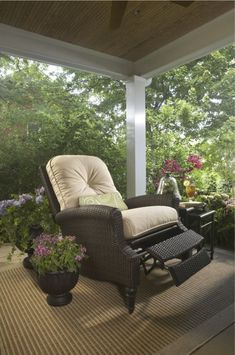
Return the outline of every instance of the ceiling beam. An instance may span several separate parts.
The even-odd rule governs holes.
[[[111,4],[111,11],[110,24],[110,28],[113,30],[118,29],[121,25],[123,17],[124,16],[127,4],[128,1],[112,1]]]
[[[89,49],[78,46],[19,29],[8,25],[0,24],[0,52],[32,59],[47,63],[65,66],[75,69],[94,73],[111,77],[115,79],[125,80],[134,75],[141,76],[145,78],[149,78],[172,69],[206,55],[212,51],[226,46],[234,42],[234,11],[232,10],[195,30],[190,32],[182,37],[137,61],[133,62]]]
[[[132,75],[133,71],[133,63],[127,60],[116,57],[89,49],[58,40],[47,37],[6,25],[0,23],[0,52],[6,53],[12,55],[20,56],[35,60],[41,61],[47,63],[60,65],[84,71],[91,72],[111,77],[115,79],[125,79]]]
[[[220,49],[230,44],[234,43],[234,9],[208,23],[192,31],[178,39],[139,60],[134,63],[134,74],[145,78],[149,78],[195,60],[208,54],[214,50]]]

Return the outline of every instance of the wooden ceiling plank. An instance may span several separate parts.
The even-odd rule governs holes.
[[[163,21],[159,27],[154,31],[152,31],[152,36],[147,40],[139,45],[131,47],[129,49],[126,53],[122,53],[121,56],[122,57],[129,60],[137,60],[152,52],[155,47],[155,50],[159,49],[165,46],[188,33],[193,30],[199,27],[221,15],[222,15],[233,7],[232,3],[227,1],[223,3],[216,1],[195,1],[191,6],[186,9],[179,7],[181,11],[181,16],[174,16],[174,12],[168,12],[168,18],[171,21]]]
[[[194,1],[171,1],[171,2],[183,7],[187,7],[186,8],[191,5]]]
[[[234,7],[233,1],[195,1],[188,7],[177,6],[171,1],[128,1],[122,21],[121,26],[117,29],[112,31],[109,26],[111,5],[112,1],[0,1],[0,22],[32,32],[98,51],[130,60],[135,61],[148,54],[164,46],[207,22],[212,20]]]
[[[208,54],[214,50],[219,49],[234,43],[234,11],[232,10],[216,18],[212,21],[192,31],[163,47],[142,58],[134,63],[134,72],[138,75],[148,78],[167,71],[202,57]]]

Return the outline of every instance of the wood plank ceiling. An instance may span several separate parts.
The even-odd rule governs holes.
[[[230,10],[234,7],[234,1],[192,1],[188,2],[187,6],[182,6],[181,1],[128,1],[125,10],[120,26],[113,30],[110,25],[111,9],[112,1],[0,1],[0,22],[12,26],[49,37],[122,58],[132,61],[135,61],[158,49]]]

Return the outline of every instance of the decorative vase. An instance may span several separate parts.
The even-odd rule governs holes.
[[[178,185],[176,179],[169,174],[171,173],[166,173],[166,175],[161,178],[157,191],[157,194],[172,193],[173,193],[175,197],[181,200],[181,196],[179,192]]]
[[[73,289],[78,281],[79,275],[79,271],[74,272],[64,271],[60,271],[56,272],[49,272],[42,275],[38,275],[38,281],[39,285],[43,292],[48,293],[47,299],[47,303],[52,306],[61,306],[66,305],[72,301],[72,295],[69,291]]]
[[[189,199],[189,201],[192,201],[192,199],[195,195],[196,191],[196,188],[194,184],[192,183],[191,183],[185,187],[185,189],[187,196]]]

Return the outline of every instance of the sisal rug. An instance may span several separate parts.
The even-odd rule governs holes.
[[[136,308],[133,314],[129,315],[124,305],[123,300],[116,286],[107,282],[101,282],[81,277],[77,285],[73,290],[73,302],[66,306],[57,308],[48,306],[46,302],[46,296],[38,287],[33,273],[20,266],[0,273],[0,302],[1,310],[0,317],[1,355],[103,355],[151,355],[155,354],[184,355],[204,341],[208,329],[216,325],[216,333],[220,331],[220,325],[225,328],[233,318],[232,312],[233,294],[233,257],[229,254],[217,253],[213,262],[179,287],[174,286],[167,272],[155,269],[147,278],[143,275],[137,295]],[[227,312],[227,320],[220,315]],[[214,336],[209,332],[208,337]]]

